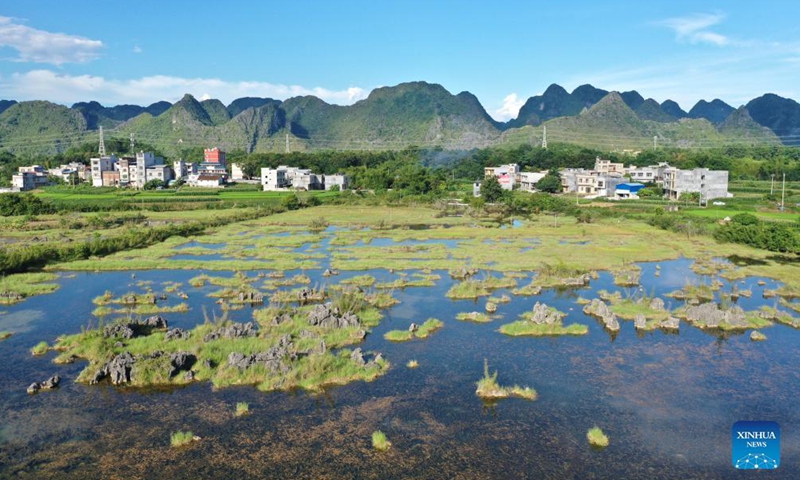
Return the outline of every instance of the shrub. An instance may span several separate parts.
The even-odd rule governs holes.
[[[179,431],[172,434],[170,438],[170,442],[171,446],[176,448],[184,446],[189,444],[193,442],[196,438],[191,431]]]
[[[374,449],[380,451],[384,451],[388,450],[391,446],[391,442],[389,442],[386,436],[383,432],[378,430],[378,431],[373,432],[372,437],[372,445]]]

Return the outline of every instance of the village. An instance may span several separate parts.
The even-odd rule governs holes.
[[[275,168],[261,168],[260,178],[252,179],[245,175],[240,165],[232,163],[228,169],[226,153],[217,147],[204,149],[204,159],[201,163],[176,160],[170,165],[153,153],[141,151],[134,156],[101,155],[90,160],[90,165],[73,162],[49,170],[41,165],[23,166],[12,178],[11,192],[23,192],[50,185],[55,177],[67,184],[86,182],[95,187],[115,187],[141,189],[149,185],[158,188],[185,184],[191,187],[210,188],[222,188],[231,183],[260,183],[264,191],[278,191],[345,190],[351,188],[351,179],[344,173],[322,174],[298,167],[282,165]],[[590,199],[602,198],[620,200],[639,198],[639,192],[648,185],[655,185],[663,189],[663,197],[669,200],[679,200],[683,194],[696,194],[699,203],[733,196],[728,191],[728,171],[703,168],[680,169],[665,163],[642,167],[630,166],[597,157],[593,169],[564,168],[558,171],[562,193]],[[523,172],[518,164],[508,164],[485,168],[484,178],[496,177],[502,189],[537,193],[537,183],[547,175],[547,171]],[[473,183],[473,196],[480,196],[481,180]]]

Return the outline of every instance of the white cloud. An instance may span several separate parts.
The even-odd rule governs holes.
[[[212,98],[208,93],[204,93],[200,98],[202,101],[209,100]]]
[[[506,121],[517,117],[520,109],[524,104],[525,100],[518,97],[517,93],[512,93],[504,98],[502,107],[501,107],[495,111],[493,117],[499,121]]]
[[[84,63],[98,58],[103,45],[101,41],[78,36],[61,33],[54,33],[36,29],[17,23],[10,17],[0,16],[0,47],[9,47],[16,50],[19,55],[14,61],[27,62],[48,63],[56,65],[61,65],[65,63]]]
[[[143,51],[141,47],[137,45],[136,44],[133,48],[133,53],[142,53]]]
[[[664,26],[671,29],[675,32],[677,41],[687,41],[693,44],[702,43],[712,44],[718,46],[724,46],[728,45],[732,42],[728,37],[714,32],[708,31],[708,28],[721,23],[725,15],[717,14],[696,14],[691,16],[671,18],[656,23],[656,25]]]
[[[250,96],[283,99],[295,96],[314,95],[330,103],[351,104],[366,97],[368,92],[358,86],[342,90],[332,90],[320,87],[308,88],[303,86],[274,84],[265,82],[247,81],[235,82],[212,78],[187,78],[159,75],[126,80],[108,79],[100,76],[84,75],[75,76],[46,70],[34,70],[23,73],[17,73],[0,78],[0,87],[4,97],[19,100],[46,100],[66,104],[82,101],[95,100],[106,105],[129,103],[144,105],[163,100],[178,101],[186,92],[200,99],[205,95],[210,95],[226,103],[241,97]]]

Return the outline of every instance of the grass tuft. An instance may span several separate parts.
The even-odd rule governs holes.
[[[587,438],[589,442],[592,446],[604,448],[609,445],[609,440],[608,438],[599,427],[595,426],[587,432]]]
[[[33,355],[38,356],[44,355],[44,354],[48,352],[49,348],[48,343],[44,341],[41,341],[33,347],[30,350]]]
[[[419,364],[417,360],[414,360],[412,359],[405,365],[409,368],[414,369],[419,367]]]
[[[246,402],[238,402],[236,405],[236,416],[243,416],[249,414],[249,404]]]
[[[391,446],[391,442],[389,442],[386,436],[382,431],[379,430],[372,433],[372,445],[375,450],[380,451],[384,451],[388,450]]]
[[[170,439],[170,443],[172,447],[177,448],[187,445],[200,438],[195,437],[191,431],[180,431],[172,433]]]

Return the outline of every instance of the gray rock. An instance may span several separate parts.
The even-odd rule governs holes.
[[[291,322],[292,318],[291,314],[286,313],[282,313],[284,314],[277,315],[271,320],[270,325],[273,326],[277,326],[287,322]]]
[[[182,371],[189,371],[196,362],[196,356],[189,352],[177,352],[170,355],[170,363],[171,369],[169,375],[170,379]]]
[[[366,362],[363,355],[361,348],[356,348],[351,352],[350,359],[359,366],[365,366]]]
[[[130,339],[134,337],[135,333],[133,329],[130,324],[125,324],[117,323],[115,324],[104,326],[103,335],[105,338],[109,338],[113,337],[125,339]]]
[[[284,335],[276,345],[264,352],[248,355],[237,352],[231,352],[228,357],[227,361],[229,365],[234,366],[240,369],[247,369],[254,365],[261,363],[271,372],[285,374],[290,370],[291,366],[289,362],[298,358],[290,335]]]
[[[172,328],[166,332],[165,336],[165,340],[176,340],[189,339],[191,333],[180,328]]]
[[[34,394],[38,393],[41,388],[41,385],[37,382],[33,382],[27,389],[27,393],[31,395]]]
[[[253,337],[257,335],[253,321],[246,323],[235,323],[226,327],[221,328],[204,336],[204,342],[212,341],[221,338],[236,338]]]
[[[634,323],[634,325],[636,329],[646,329],[647,325],[647,321],[645,316],[640,313],[635,316]]]
[[[686,319],[701,328],[718,328],[722,325],[735,328],[747,328],[748,324],[744,310],[737,306],[724,310],[719,309],[718,303],[709,302],[697,306],[693,306],[686,309]]]
[[[130,353],[126,351],[116,356],[102,367],[94,376],[90,383],[95,384],[107,377],[110,378],[111,383],[115,385],[130,383],[131,379],[131,370],[136,360]]]
[[[531,322],[538,325],[553,325],[559,323],[563,317],[564,314],[550,308],[545,304],[537,302],[533,308],[533,313],[531,318]]]
[[[413,333],[414,332],[418,331],[419,327],[416,323],[411,323],[408,329],[408,331]]]
[[[142,322],[141,323],[142,326],[149,327],[153,329],[164,329],[168,328],[168,324],[166,319],[165,319],[159,315],[155,315],[150,317],[149,317]]]
[[[351,313],[341,313],[338,308],[333,306],[330,302],[320,305],[318,305],[308,313],[307,320],[310,325],[317,326],[327,329],[332,329],[352,327],[357,327],[362,326],[357,316]]]
[[[59,387],[61,381],[60,376],[56,375],[53,375],[47,380],[41,383],[41,388],[46,389],[54,389]]]
[[[184,379],[188,381],[194,381],[195,379],[195,375],[194,371],[190,370],[186,372],[184,376]]]
[[[651,300],[649,304],[649,308],[652,310],[659,311],[664,311],[665,309],[665,304],[663,300],[657,297]]]
[[[615,315],[605,302],[596,298],[589,304],[584,307],[583,311],[587,314],[599,319],[604,323],[605,328],[611,331],[620,331],[620,325]]]
[[[678,330],[680,325],[680,321],[677,317],[670,316],[659,324],[660,328],[675,330]]]

